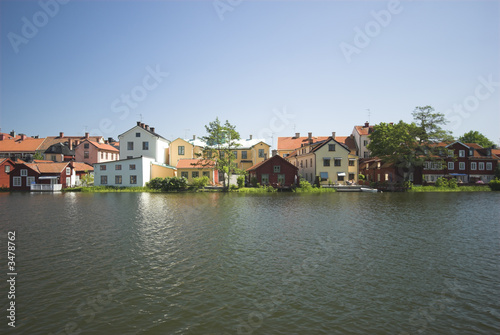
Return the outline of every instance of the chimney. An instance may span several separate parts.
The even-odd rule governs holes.
[[[18,134],[21,136],[21,140],[26,140],[27,136],[28,135],[22,134]]]
[[[272,151],[272,155],[273,157],[277,155],[278,154],[276,149],[273,149]]]
[[[3,140],[7,138],[5,134],[0,134],[0,140]]]
[[[145,129],[149,131],[149,125],[145,125]]]
[[[85,134],[85,138],[88,139],[89,139],[89,134],[87,131]]]
[[[64,132],[60,132],[59,136],[60,138],[64,138]]]
[[[295,138],[299,138],[300,137],[300,133],[295,133]]]
[[[311,140],[312,138],[312,132],[309,132],[308,135],[308,139]]]
[[[332,136],[331,136],[334,140],[336,136],[336,132],[332,132]]]
[[[250,141],[251,139],[252,141],[253,136],[251,133],[249,136]]]
[[[108,144],[111,144],[113,141],[114,143],[114,141],[112,137],[108,137]]]
[[[145,127],[145,124],[144,123],[140,123],[140,127],[143,128]]]
[[[11,138],[12,137],[15,137],[16,135],[15,131],[13,129],[10,133]]]
[[[70,150],[74,149],[73,148],[73,143],[71,139],[69,139],[68,144],[69,151]]]
[[[366,121],[364,127],[369,127],[369,123],[370,122]]]
[[[137,121],[137,126],[141,126],[141,122],[139,121]]]
[[[152,127],[150,129],[152,133],[155,133],[155,129],[156,128]]]

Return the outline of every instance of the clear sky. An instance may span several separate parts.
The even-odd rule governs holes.
[[[92,134],[115,138],[141,120],[169,139],[206,135],[204,126],[218,117],[235,125],[243,138],[264,136],[271,145],[271,136],[292,136],[295,132],[327,135],[334,131],[340,136],[348,136],[356,124],[385,122],[412,121],[411,113],[416,106],[431,105],[451,121],[446,127],[457,137],[470,130],[477,130],[500,145],[500,37],[500,1],[245,1],[237,0],[193,1],[5,1],[0,2],[1,55],[0,64],[0,131],[44,136],[57,135],[62,131],[68,135],[83,135],[86,129]]]

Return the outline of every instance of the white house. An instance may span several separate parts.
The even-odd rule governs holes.
[[[145,184],[151,180],[151,166],[154,162],[154,159],[146,157],[138,157],[127,159],[103,163],[98,163],[94,164],[94,186],[111,186],[126,187],[145,186]]]
[[[155,128],[145,124],[138,121],[136,126],[118,136],[120,145],[120,158],[128,159],[142,156],[152,158],[157,162],[163,164],[167,163],[169,143],[171,142],[155,132]]]

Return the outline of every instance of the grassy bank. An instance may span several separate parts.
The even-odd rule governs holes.
[[[444,187],[428,186],[414,186],[410,189],[407,191],[416,193],[421,192],[487,192],[491,191],[490,187],[486,185],[484,186],[459,186],[455,188]]]
[[[102,186],[96,186],[92,187],[81,187],[67,188],[62,190],[65,192],[72,192],[95,193],[103,193],[124,192],[142,192],[157,193],[161,193],[161,191],[155,190],[149,188],[143,187],[122,187]]]

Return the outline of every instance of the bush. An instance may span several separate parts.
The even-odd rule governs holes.
[[[312,186],[307,180],[301,179],[299,184],[300,186],[298,187],[305,189],[311,189],[312,187]]]
[[[196,188],[201,189],[208,185],[210,182],[210,181],[209,177],[205,176],[201,176],[203,177],[198,177],[193,179],[190,185]]]
[[[229,187],[229,190],[232,191],[238,190],[238,186],[233,184],[232,183]]]
[[[443,177],[440,177],[436,180],[435,185],[437,187],[448,187],[448,181],[447,179]]]
[[[152,189],[156,190],[160,190],[162,189],[163,181],[165,179],[161,178],[157,177],[158,178],[155,178],[146,183],[146,187]]]
[[[272,186],[271,187],[270,185],[266,187],[266,191],[269,192],[275,192],[278,190],[276,189]]]
[[[146,187],[151,189],[165,191],[176,191],[188,188],[187,187],[187,179],[184,177],[172,177],[170,178],[168,177],[163,179],[161,178],[153,178],[150,182],[146,183]]]
[[[495,179],[490,181],[489,184],[488,184],[492,191],[500,191],[500,180],[499,178],[495,178]]]
[[[451,188],[457,188],[458,186],[457,179],[455,178],[451,178],[453,179],[448,180],[448,187]]]
[[[359,174],[358,179],[361,180],[365,180],[365,176],[363,174]]]
[[[257,184],[258,186],[258,181],[256,177],[255,176],[251,178],[251,182],[252,186],[257,187],[258,187]]]
[[[238,188],[240,188],[244,187],[245,180],[245,176],[241,175],[237,177],[237,182]]]

